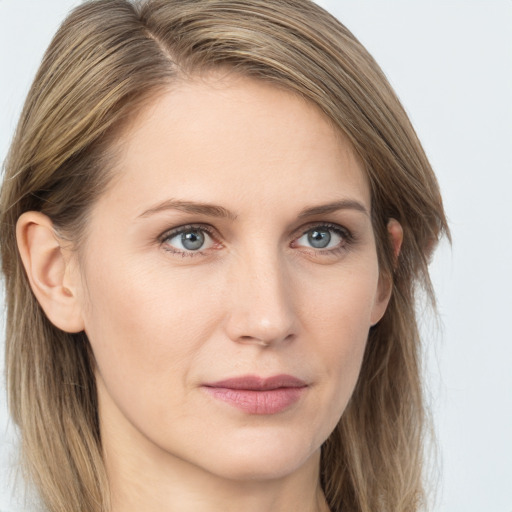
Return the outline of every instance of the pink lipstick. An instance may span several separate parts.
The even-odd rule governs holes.
[[[223,380],[202,385],[203,389],[212,396],[250,414],[269,415],[283,411],[298,401],[307,388],[307,383],[295,377],[285,374],[266,378],[250,375]]]

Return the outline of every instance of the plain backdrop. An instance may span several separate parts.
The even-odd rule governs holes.
[[[365,45],[383,68],[406,108],[439,178],[453,235],[453,248],[443,243],[432,264],[432,273],[438,296],[440,323],[426,322],[424,327],[427,349],[427,390],[431,399],[440,452],[440,471],[437,501],[432,510],[443,512],[512,512],[512,335],[509,325],[512,313],[512,0],[367,1],[325,0],[318,2],[335,14]],[[0,0],[0,161],[4,159],[21,106],[46,46],[66,13],[79,2],[71,0]],[[15,433],[8,420],[2,382],[0,397],[0,510],[12,512],[23,510],[12,494],[12,469],[15,452]]]

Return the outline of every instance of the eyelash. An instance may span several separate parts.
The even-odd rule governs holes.
[[[339,244],[332,248],[328,249],[322,249],[311,247],[298,246],[297,248],[305,252],[312,253],[323,256],[336,255],[348,250],[355,240],[353,234],[346,228],[336,224],[328,223],[320,223],[318,224],[311,224],[301,230],[301,234],[293,240],[292,244],[299,239],[308,233],[315,230],[320,231],[328,231],[333,232],[338,235],[342,239]]]
[[[290,245],[292,247],[294,242],[313,230],[333,232],[341,237],[342,241],[337,246],[330,249],[323,249],[311,247],[297,246],[298,249],[311,254],[320,255],[336,255],[349,249],[356,239],[351,232],[346,228],[336,224],[328,223],[315,223],[302,228],[299,235],[294,238]],[[193,251],[193,250],[184,251],[175,248],[167,243],[169,240],[184,233],[194,231],[206,233],[213,241],[214,245],[221,246],[220,242],[216,242],[216,238],[212,227],[204,224],[189,224],[166,232],[159,236],[158,240],[165,251],[184,257],[188,257],[205,256],[210,249],[200,250]]]
[[[206,225],[191,224],[189,225],[185,225],[175,229],[165,232],[159,237],[159,241],[165,251],[184,257],[192,257],[204,255],[207,250],[188,251],[184,251],[177,249],[165,242],[181,234],[193,231],[207,233],[210,238],[215,241],[213,230],[210,226]]]

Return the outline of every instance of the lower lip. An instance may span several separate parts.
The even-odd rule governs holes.
[[[252,390],[236,389],[217,387],[208,387],[206,386],[202,388],[215,398],[250,414],[266,415],[275,414],[283,411],[290,407],[297,402],[305,391],[306,387],[298,387],[280,388],[269,390]]]

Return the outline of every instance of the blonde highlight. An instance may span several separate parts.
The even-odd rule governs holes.
[[[94,359],[85,334],[67,334],[50,324],[30,289],[17,248],[14,232],[17,220],[24,211],[37,210],[49,216],[60,233],[78,247],[87,229],[87,214],[97,198],[114,179],[115,149],[121,142],[123,128],[160,90],[188,77],[220,68],[291,90],[318,106],[330,121],[348,138],[365,165],[372,192],[372,216],[382,276],[393,282],[392,299],[382,321],[371,329],[359,381],[347,409],[322,450],[321,481],[331,510],[349,512],[412,512],[425,503],[422,449],[427,431],[421,379],[421,343],[414,308],[419,288],[434,300],[428,272],[428,260],[439,238],[449,233],[437,181],[409,119],[378,65],[352,34],[336,19],[309,0],[150,0],[139,2],[124,0],[97,0],[84,3],[69,15],[51,43],[29,93],[5,165],[5,177],[0,199],[2,264],[5,277],[7,306],[6,365],[9,405],[13,419],[20,429],[25,470],[49,512],[69,511],[106,512],[110,509],[107,477],[102,456],[94,377]],[[394,258],[386,227],[389,218],[397,218],[404,230],[404,242],[397,262]]]

